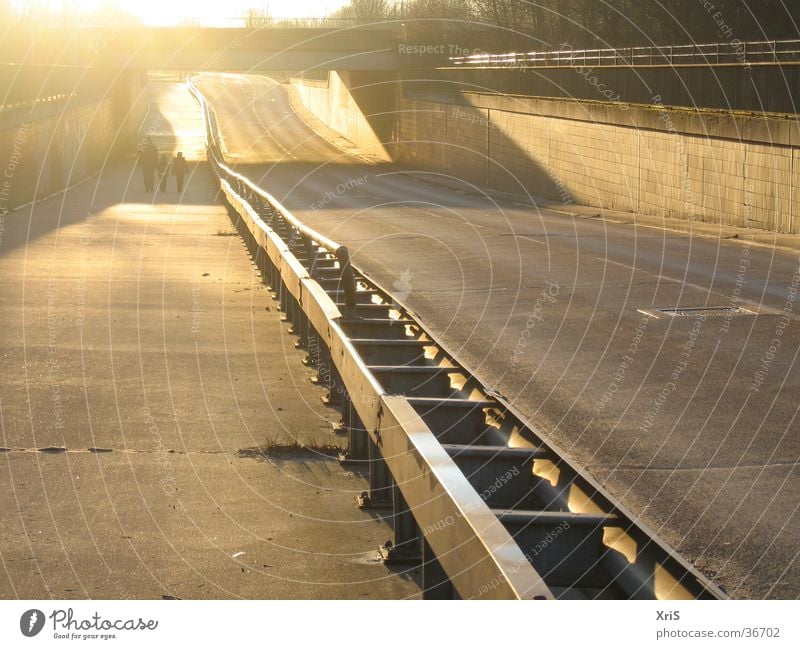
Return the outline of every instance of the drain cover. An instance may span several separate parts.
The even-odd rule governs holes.
[[[654,318],[671,317],[720,317],[740,315],[758,315],[760,312],[758,308],[751,308],[740,306],[725,306],[713,307],[704,306],[702,307],[664,307],[645,309],[638,309],[638,312]]]

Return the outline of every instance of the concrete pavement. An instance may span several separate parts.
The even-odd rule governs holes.
[[[377,546],[392,535],[387,524],[354,507],[353,496],[365,489],[365,481],[312,448],[261,460],[245,450],[295,443],[317,447],[341,445],[330,426],[337,413],[325,408],[274,301],[264,287],[216,194],[207,166],[192,164],[186,191],[154,195],[145,193],[133,159],[107,166],[100,175],[65,194],[5,216],[0,244],[0,349],[0,425],[0,598],[415,598],[419,589],[411,577],[392,573],[377,561]],[[154,83],[148,131],[163,150],[180,147],[196,160],[201,154],[202,124],[196,104],[180,84]]]

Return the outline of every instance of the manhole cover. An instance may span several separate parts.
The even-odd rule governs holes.
[[[657,319],[665,317],[726,317],[744,315],[758,315],[762,312],[756,307],[746,307],[738,306],[700,307],[662,307],[636,310],[641,313]]]

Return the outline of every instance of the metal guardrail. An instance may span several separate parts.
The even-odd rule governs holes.
[[[0,103],[0,111],[16,110],[24,108],[32,108],[39,105],[62,101],[66,100],[77,95],[73,93],[71,94],[63,93],[54,95],[27,100],[23,100],[10,103]]]
[[[423,593],[428,598],[550,599],[555,598],[724,598],[724,594],[639,523],[525,423],[502,398],[480,384],[419,322],[415,315],[364,274],[351,266],[347,249],[305,226],[272,196],[226,165],[218,142],[215,114],[196,87],[189,85],[205,114],[209,160],[236,226],[275,295],[328,392],[327,403],[342,407],[342,428],[350,436],[347,460],[369,467],[369,490],[362,494],[361,506],[391,509],[395,539],[384,548],[387,562],[415,562],[422,566]]]
[[[274,198],[222,163],[215,127],[216,117],[196,88],[189,86],[205,112],[211,165],[220,180],[225,199],[239,217],[236,222],[258,264],[287,314],[302,342],[317,355],[311,360],[329,387],[329,400],[343,399],[343,419],[351,432],[351,460],[370,462],[372,502],[397,502],[396,528],[429,528],[437,532],[426,535],[426,547],[438,553],[425,559],[422,578],[431,594],[452,583],[461,597],[481,597],[482,584],[496,584],[490,595],[499,598],[552,598],[552,594],[507,532],[439,444],[425,423],[403,398],[390,397],[372,375],[341,326],[348,304],[335,301],[303,267],[294,252],[311,250],[311,266],[317,277],[334,275],[336,285],[349,284],[349,279],[334,256],[344,248],[301,225]],[[441,563],[450,578],[442,577]],[[472,569],[464,571],[466,558]],[[386,483],[390,476],[396,476],[393,483]]]
[[[0,109],[5,110],[28,107],[42,103],[49,103],[81,96],[103,96],[108,92],[108,88],[114,83],[114,79],[108,71],[100,69],[94,70],[77,66],[21,64],[0,64]]]
[[[479,54],[461,57],[450,57],[451,65],[464,67],[487,66],[510,67],[528,67],[623,66],[736,64],[747,65],[758,63],[789,63],[800,62],[800,39],[779,41],[735,41],[723,43],[596,49],[563,49],[558,51],[491,54]]]

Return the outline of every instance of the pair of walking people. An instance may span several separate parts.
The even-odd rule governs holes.
[[[175,158],[170,162],[166,155],[159,155],[157,148],[150,138],[147,138],[140,152],[139,161],[142,169],[145,191],[152,192],[157,188],[162,192],[167,191],[168,177],[174,174],[178,193],[182,191],[187,168],[187,164],[182,152],[178,152]]]

